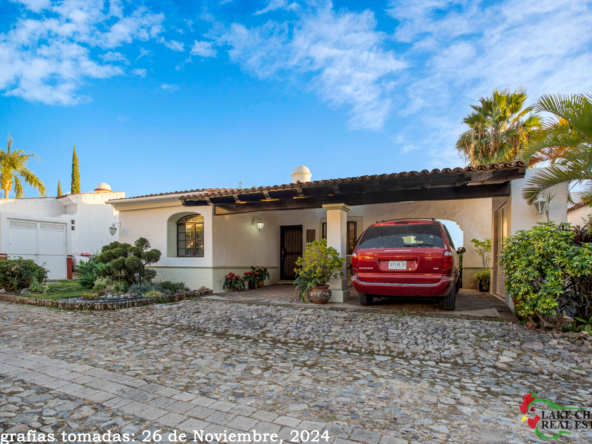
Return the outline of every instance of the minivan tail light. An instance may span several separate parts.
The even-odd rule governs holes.
[[[352,269],[355,271],[353,272],[357,272],[358,264],[358,255],[357,251],[354,251],[352,255]]]
[[[445,251],[443,255],[443,262],[442,267],[443,269],[447,269],[452,268],[453,264],[453,256],[451,252],[449,251]]]

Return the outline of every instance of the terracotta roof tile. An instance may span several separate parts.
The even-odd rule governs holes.
[[[198,195],[192,195],[182,196],[181,200],[199,197],[215,197],[228,196],[236,194],[247,194],[268,191],[312,187],[317,186],[378,180],[392,179],[413,177],[474,172],[478,172],[507,169],[521,167],[526,167],[525,163],[517,160],[516,162],[485,165],[470,166],[463,168],[445,168],[441,170],[435,168],[431,171],[423,170],[419,172],[415,171],[376,175],[371,175],[348,178],[323,180],[300,183],[293,183],[270,186],[254,187],[247,189],[218,189],[212,192],[208,191],[203,192]]]
[[[574,211],[578,209],[586,206],[586,203],[584,202],[580,202],[576,204],[574,204],[571,208],[570,206],[567,210],[568,213]]]

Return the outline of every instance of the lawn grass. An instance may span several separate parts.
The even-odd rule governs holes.
[[[89,292],[90,290],[82,288],[76,281],[72,281],[64,280],[57,283],[53,282],[49,284],[49,290],[44,294],[25,294],[20,296],[48,300],[57,300],[69,298],[80,297],[82,292]]]

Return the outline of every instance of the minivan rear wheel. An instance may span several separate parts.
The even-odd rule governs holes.
[[[361,305],[365,306],[370,305],[373,303],[374,297],[375,296],[364,293],[358,293],[358,297],[360,304]]]
[[[451,311],[455,309],[456,296],[457,292],[456,283],[452,288],[450,292],[447,296],[443,298],[442,303],[442,308],[445,310]]]

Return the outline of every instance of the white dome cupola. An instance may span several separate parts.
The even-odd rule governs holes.
[[[292,179],[292,183],[295,183],[299,181],[302,182],[311,182],[312,173],[310,171],[308,167],[302,165],[297,167],[296,167],[291,175]]]
[[[100,183],[95,187],[94,192],[98,193],[111,192],[112,192],[112,190],[110,186],[106,183]]]

